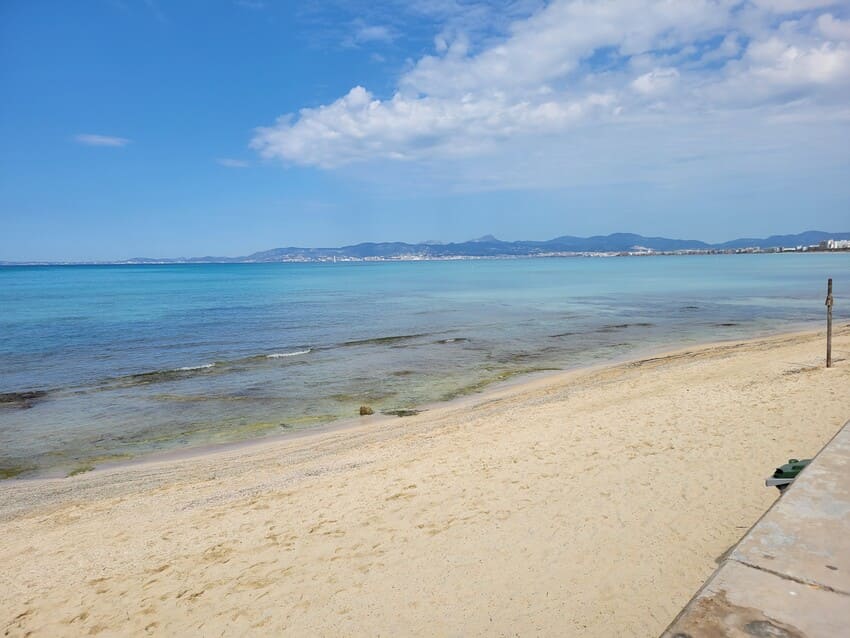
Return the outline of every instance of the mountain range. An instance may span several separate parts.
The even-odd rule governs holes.
[[[388,259],[410,256],[433,258],[474,257],[517,257],[556,253],[599,253],[622,252],[644,249],[661,252],[688,250],[725,250],[809,246],[828,239],[850,239],[850,233],[831,233],[820,231],[807,231],[793,235],[776,235],[765,238],[742,238],[716,244],[695,240],[649,237],[628,233],[616,233],[604,236],[580,237],[566,235],[545,241],[502,241],[491,235],[459,243],[440,243],[432,241],[413,244],[402,242],[369,242],[335,248],[279,247],[236,258],[208,257],[183,259],[175,261],[269,262],[298,260],[361,259],[369,258]],[[163,260],[133,259],[134,262]]]
[[[223,257],[213,256],[163,259],[139,257],[116,263],[194,263],[198,262],[243,263],[294,261],[342,260],[417,258],[516,257],[571,253],[613,253],[639,251],[646,249],[657,252],[731,250],[760,248],[765,249],[815,245],[827,239],[850,239],[850,233],[832,233],[820,231],[807,231],[793,235],[776,235],[765,238],[742,238],[715,244],[696,240],[647,237],[638,234],[624,233],[583,237],[565,235],[544,241],[502,241],[491,235],[459,243],[443,243],[432,241],[413,244],[402,242],[369,242],[334,248],[281,247],[258,252],[243,257]]]

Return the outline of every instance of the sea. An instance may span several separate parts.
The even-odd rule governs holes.
[[[65,476],[158,453],[295,433],[357,416],[363,404],[380,414],[403,415],[533,373],[576,368],[704,342],[755,337],[814,325],[825,320],[826,278],[835,277],[835,322],[850,321],[850,253],[724,255],[319,263],[54,266],[0,267],[0,479]]]

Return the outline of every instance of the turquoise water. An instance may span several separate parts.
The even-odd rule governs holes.
[[[6,396],[0,407],[0,476],[64,473],[110,459],[130,458],[156,451],[272,435],[356,415],[361,403],[379,411],[406,409],[476,391],[490,383],[535,370],[565,368],[622,357],[641,349],[757,335],[823,319],[826,278],[836,278],[836,320],[849,318],[841,291],[850,286],[850,254],[834,254],[592,258],[368,263],[22,267],[0,267],[0,393],[45,392],[27,399]]]

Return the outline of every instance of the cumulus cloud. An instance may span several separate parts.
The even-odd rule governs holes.
[[[766,40],[751,43],[741,59],[729,63],[724,77],[698,91],[708,100],[722,106],[750,106],[766,104],[782,105],[799,100],[808,101],[802,108],[812,108],[812,102],[821,103],[838,102],[850,95],[850,49],[846,45],[829,42],[802,44],[793,44],[779,37],[772,37]]]
[[[333,102],[283,115],[271,125],[257,128],[250,145],[264,157],[289,163],[330,168],[372,161],[427,162],[440,158],[489,157],[524,144],[524,140],[557,139],[566,144],[588,130],[613,130],[628,124],[632,132],[661,116],[682,126],[727,118],[744,109],[760,109],[769,115],[793,116],[842,114],[850,94],[850,23],[823,9],[836,3],[814,0],[757,0],[743,5],[736,0],[641,1],[593,2],[586,0],[554,0],[511,24],[497,40],[477,41],[467,33],[443,30],[435,37],[434,52],[415,61],[399,78],[395,92],[384,98],[358,85]]]
[[[452,156],[474,154],[493,147],[493,142],[516,133],[545,132],[554,128],[561,128],[584,117],[611,107],[612,97],[604,94],[591,94],[572,101],[537,100],[513,102],[503,93],[494,92],[483,95],[468,95],[455,100],[406,97],[399,93],[385,101],[376,98],[360,85],[333,103],[314,109],[302,109],[296,122],[284,115],[274,126],[258,129],[251,145],[267,158],[281,157],[307,164],[332,167],[367,158],[406,160],[437,154]]]
[[[101,135],[99,134],[76,134],[73,139],[78,143],[87,146],[110,147],[123,147],[130,143],[129,139],[121,137]]]

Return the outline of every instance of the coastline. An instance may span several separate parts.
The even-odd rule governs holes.
[[[418,414],[444,409],[470,409],[479,403],[501,396],[506,391],[521,394],[540,385],[566,383],[574,374],[587,373],[607,368],[638,363],[646,359],[675,357],[683,353],[733,344],[748,344],[767,339],[823,334],[821,322],[800,322],[789,330],[787,325],[780,330],[770,329],[744,339],[731,339],[700,341],[696,340],[687,345],[680,343],[654,344],[594,363],[580,363],[558,370],[541,370],[522,373],[504,380],[491,383],[479,391],[459,395],[451,399],[407,406]],[[389,414],[377,413],[372,415],[337,419],[298,430],[222,443],[212,443],[143,454],[132,458],[104,462],[69,473],[65,470],[49,470],[34,476],[16,476],[0,479],[0,485],[10,482],[60,481],[84,474],[90,474],[150,464],[175,463],[211,455],[250,450],[255,447],[280,443],[347,430],[377,426],[405,418]]]
[[[9,635],[46,634],[180,632],[237,634],[251,629],[295,635],[405,633],[491,634],[497,632],[598,635],[659,633],[714,568],[714,562],[776,497],[761,481],[784,458],[814,453],[850,415],[846,389],[850,374],[850,325],[836,325],[833,370],[822,369],[823,333],[808,331],[696,346],[513,381],[406,418],[391,417],[281,440],[264,440],[184,458],[148,460],[59,479],[12,480],[0,483],[0,558],[7,567],[8,588],[0,596],[0,616]]]
[[[288,433],[355,416],[364,403],[379,413],[407,409],[476,392],[513,375],[632,358],[647,345],[656,353],[674,343],[690,346],[696,342],[747,337],[821,319],[823,278],[840,263],[831,258],[814,256],[804,267],[795,260],[746,257],[737,258],[699,257],[678,260],[673,269],[663,261],[563,260],[455,264],[316,267],[300,266],[287,274],[275,265],[233,269],[225,265],[131,272],[120,269],[26,271],[11,276],[8,292],[22,286],[24,296],[7,295],[12,321],[0,381],[6,398],[0,408],[0,476],[21,478],[86,472],[93,466],[169,451]],[[238,311],[211,298],[211,281],[223,282],[228,298],[239,299]],[[50,291],[66,285],[91,293],[51,303]],[[94,301],[105,295],[116,302],[109,313],[97,312]],[[232,321],[249,322],[253,329],[234,329]],[[31,391],[47,393],[30,401],[24,396]]]

